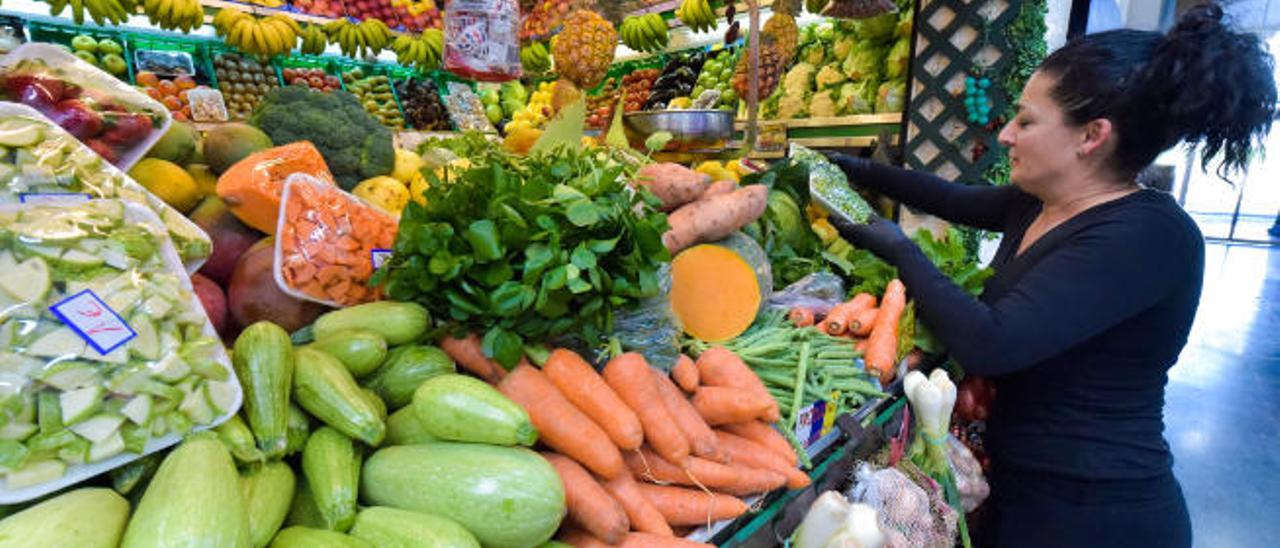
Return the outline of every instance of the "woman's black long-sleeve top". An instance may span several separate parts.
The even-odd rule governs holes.
[[[852,181],[865,182],[902,203],[952,222],[1005,234],[992,264],[995,271],[979,299],[972,298],[935,268],[917,246],[904,239],[884,258],[897,267],[922,319],[968,373],[993,377],[999,392],[988,428],[987,447],[997,467],[1088,480],[1151,478],[1169,472],[1173,459],[1163,436],[1163,400],[1167,374],[1187,340],[1201,291],[1204,257],[1203,237],[1193,222],[1170,196],[1145,189],[1088,209],[1049,231],[1019,256],[1017,252],[1026,230],[1043,207],[1041,201],[1014,187],[965,186],[924,174],[863,162],[850,173]]]

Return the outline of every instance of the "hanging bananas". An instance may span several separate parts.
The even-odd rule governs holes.
[[[86,12],[95,24],[102,25],[108,24],[118,25],[126,21],[129,14],[136,11],[136,3],[132,0],[49,0],[51,16],[59,16],[66,7],[70,6],[73,21],[78,25],[84,23]]]
[[[339,19],[325,25],[324,30],[330,42],[339,45],[343,54],[354,59],[360,59],[367,56],[375,56],[392,43],[393,35],[388,27],[379,19],[367,19],[357,24],[344,19]]]
[[[651,53],[665,50],[670,38],[667,25],[660,15],[656,13],[650,13],[639,16],[630,16],[624,19],[619,30],[624,44],[631,49],[642,52]]]
[[[551,70],[552,64],[550,52],[544,43],[536,41],[522,47],[520,52],[520,56],[523,68],[527,72],[533,74],[540,74]]]
[[[829,0],[805,0],[805,6],[807,12],[814,14],[821,14],[829,2]]]
[[[398,35],[391,45],[391,49],[396,53],[399,64],[407,66],[415,66],[420,70],[424,72],[438,68],[442,60],[443,48],[443,33],[438,29],[428,29],[416,38],[409,35]]]
[[[204,12],[199,0],[144,0],[143,9],[149,20],[154,24],[165,30],[179,30],[184,33],[188,33],[202,26],[204,22]]]
[[[302,29],[301,38],[300,52],[304,54],[313,55],[320,55],[325,51],[327,44],[327,37],[321,27],[315,24],[308,24]]]
[[[709,0],[684,0],[676,11],[677,18],[694,32],[705,32],[714,30],[717,18]]]
[[[226,43],[240,50],[250,54],[267,57],[278,55],[287,54],[293,50],[297,44],[299,35],[303,33],[301,26],[294,20],[282,14],[275,14],[262,18],[256,17],[234,8],[224,8],[214,17],[213,24],[218,35],[222,37]]]

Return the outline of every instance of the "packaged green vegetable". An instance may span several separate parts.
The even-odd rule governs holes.
[[[6,364],[8,382],[0,390],[0,420],[4,434],[0,455],[5,467],[5,485],[0,490],[0,503],[27,500],[113,468],[178,442],[187,429],[212,427],[228,419],[241,404],[241,392],[227,356],[158,217],[146,207],[118,200],[90,200],[80,204],[0,205],[0,311],[0,362]]]

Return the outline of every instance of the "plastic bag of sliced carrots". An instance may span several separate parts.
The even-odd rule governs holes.
[[[367,286],[372,274],[390,252],[398,227],[397,219],[333,185],[305,174],[293,174],[286,180],[281,201],[275,244],[275,280],[283,291],[297,297],[332,306],[349,306],[383,298],[380,289]]]
[[[750,510],[744,498],[782,488],[797,489],[809,486],[810,478],[797,467],[798,457],[786,439],[770,424],[780,419],[778,407],[754,372],[735,354],[719,346],[702,353],[695,361],[684,355],[669,376],[651,367],[639,353],[624,353],[608,361],[600,372],[575,352],[558,348],[545,357],[540,369],[524,361],[508,373],[483,353],[479,337],[445,338],[440,345],[463,369],[495,383],[499,391],[525,409],[538,433],[544,456],[562,477],[569,515],[557,538],[578,547],[612,546],[653,547],[710,546],[677,537],[701,526],[742,516]]]

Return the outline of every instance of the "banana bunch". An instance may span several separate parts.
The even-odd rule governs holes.
[[[715,29],[717,17],[708,0],[684,0],[676,11],[676,15],[681,22],[695,32],[706,32]]]
[[[826,7],[830,0],[806,0],[805,3],[806,11],[815,14],[820,14]]]
[[[344,19],[338,19],[325,25],[324,30],[328,37],[330,42],[338,44],[343,54],[354,59],[358,59],[371,55],[375,56],[392,43],[393,35],[388,27],[381,20],[369,18],[357,24]]]
[[[302,29],[300,52],[304,54],[313,55],[320,55],[325,51],[327,44],[327,36],[320,26],[313,24],[309,24]]]
[[[667,24],[658,13],[650,13],[639,16],[630,16],[624,19],[619,30],[624,44],[634,50],[649,53],[661,51],[665,49],[669,42],[669,36]]]
[[[396,53],[399,64],[407,66],[412,65],[416,66],[423,71],[428,71],[439,67],[442,60],[443,50],[443,33],[438,29],[426,29],[417,38],[404,34],[397,36],[391,45],[391,49]]]
[[[214,17],[213,24],[218,35],[224,38],[225,42],[247,53],[267,57],[289,53],[294,49],[299,37],[303,32],[299,24],[294,20],[282,14],[276,14],[259,18],[234,8],[224,8]]]
[[[202,26],[204,22],[204,13],[203,8],[199,0],[144,0],[143,9],[149,20],[154,24],[165,30],[179,30],[186,34]]]
[[[280,8],[286,3],[282,0],[242,0],[246,3],[250,4],[264,7],[269,8]]]
[[[48,0],[51,6],[50,14],[58,17],[66,7],[70,6],[73,20],[78,25],[84,23],[86,12],[96,25],[118,25],[126,21],[130,13],[135,13],[137,7],[134,0]]]
[[[522,65],[525,71],[535,74],[540,74],[549,71],[552,65],[550,52],[544,43],[535,41],[521,48],[520,55]]]

